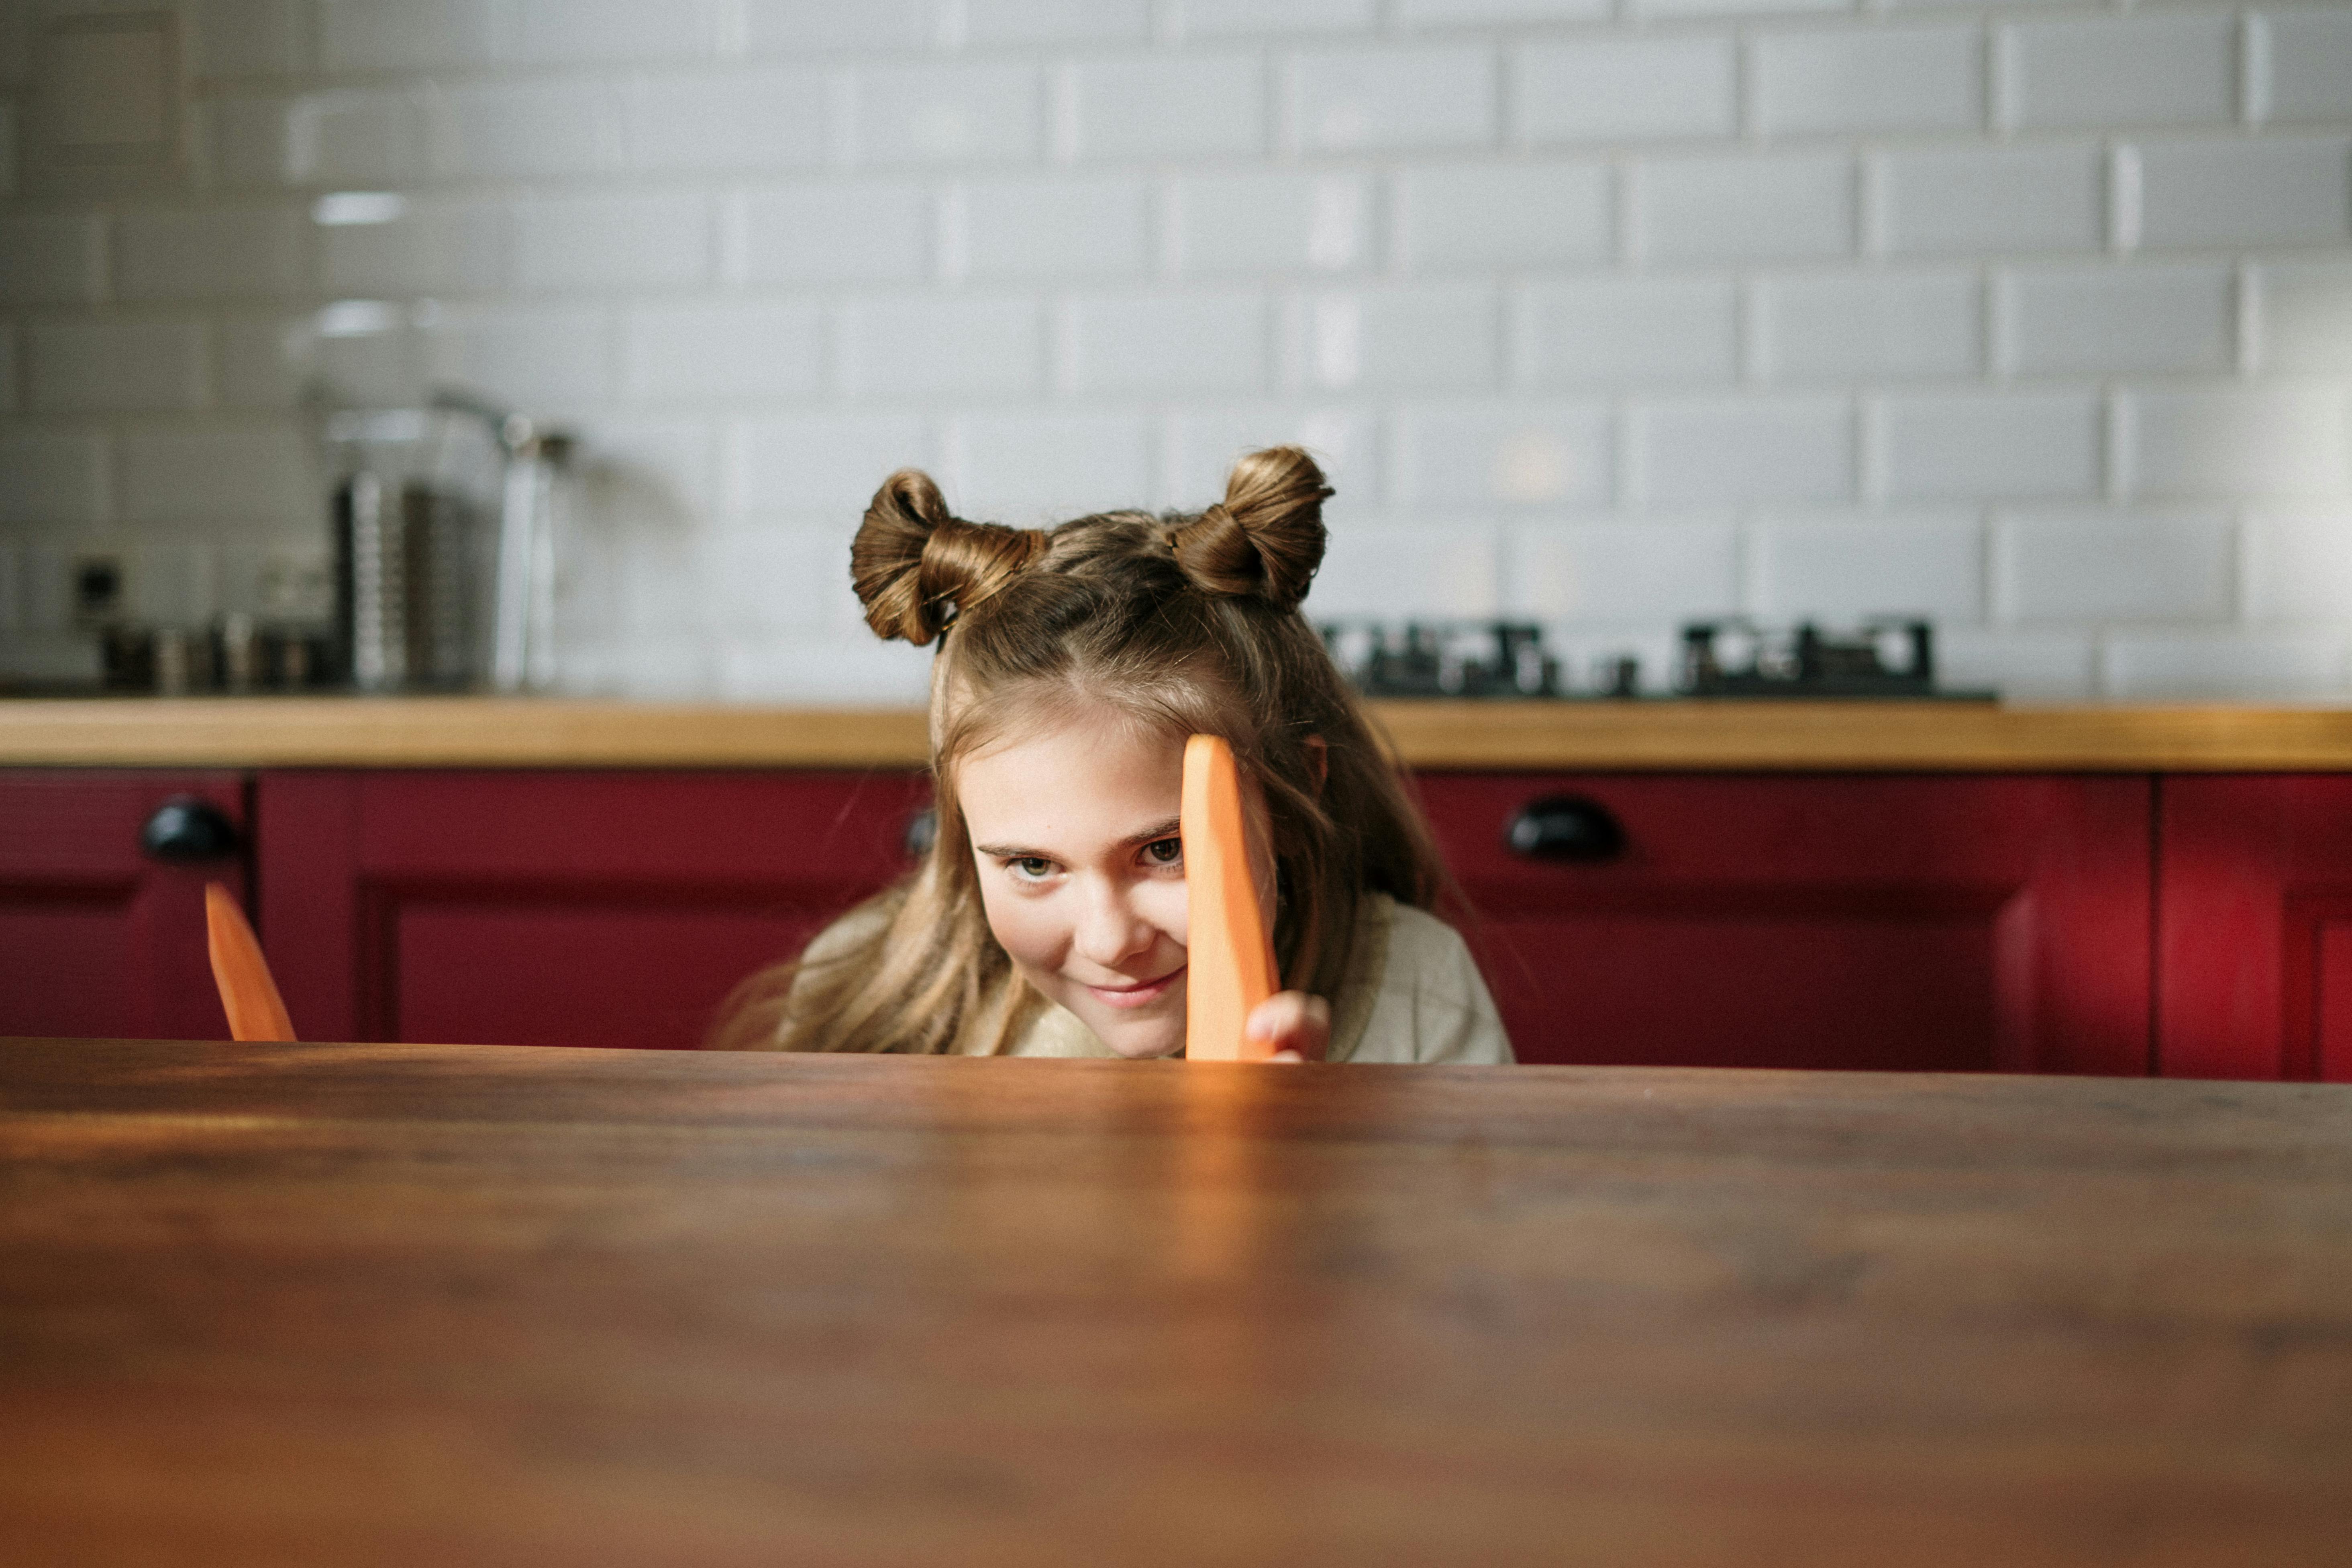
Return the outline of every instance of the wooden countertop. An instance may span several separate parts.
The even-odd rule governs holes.
[[[1662,701],[1628,702],[1386,702],[1372,705],[1408,762],[1423,768],[1952,771],[2352,771],[2352,710],[2244,706],[2032,708],[1969,703]],[[0,765],[299,767],[915,767],[924,762],[924,721],[918,711],[456,697],[450,698],[0,699]]]
[[[12,1563],[971,1565],[1760,1564],[2336,1564],[2352,1519],[2352,1087],[1646,1069],[1306,1067],[740,1056],[547,1048],[56,1040],[0,1045],[0,1531]]]

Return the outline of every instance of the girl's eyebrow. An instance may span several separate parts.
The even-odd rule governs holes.
[[[1119,841],[1119,848],[1137,847],[1180,835],[1181,818],[1171,817],[1139,833],[1129,836]],[[1011,859],[1036,858],[1055,859],[1059,858],[1044,851],[1019,846],[1000,844],[974,845],[976,853],[993,858]]]

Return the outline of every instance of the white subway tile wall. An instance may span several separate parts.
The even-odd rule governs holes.
[[[1330,483],[1350,495],[1359,516],[1381,505],[1387,493],[1381,469],[1381,419],[1374,413],[1340,406],[1229,402],[1179,415],[1171,421],[1169,461],[1158,490],[1158,505],[1194,509],[1222,494],[1234,457],[1255,447],[1282,442],[1302,446],[1315,452]]]
[[[2248,346],[2250,357],[2263,369],[2276,373],[2352,373],[2352,266],[2336,263],[2288,263],[2255,268],[2250,295],[2258,303],[2253,314],[2257,327]]]
[[[1366,174],[1350,172],[1328,174],[1255,171],[1181,179],[1171,187],[1169,202],[1174,268],[1185,276],[1260,276],[1355,271],[1370,266],[1372,180]]]
[[[1859,132],[1967,132],[1979,129],[1985,116],[1982,35],[1974,27],[1938,26],[1930,28],[1892,27],[1760,36],[1749,45],[1753,124],[1767,134]]]
[[[1109,296],[1076,299],[1066,308],[1061,333],[1066,351],[1060,379],[1072,393],[1144,398],[1172,394],[1246,395],[1264,393],[1267,383],[1268,333],[1266,301],[1255,291]],[[1086,455],[1073,452],[1069,461],[1083,466]],[[1105,500],[1087,510],[1118,503]]]
[[[729,281],[746,289],[793,289],[824,284],[920,283],[932,274],[936,228],[935,198],[927,187],[914,183],[861,181],[751,190],[738,196],[731,224],[737,258]]]
[[[1999,120],[2015,129],[2073,129],[2152,125],[2226,124],[2233,118],[2236,101],[2238,17],[2226,10],[2187,15],[2032,21],[2000,26],[1995,46],[2002,64]]]
[[[1430,406],[1405,410],[1400,421],[1398,495],[1406,506],[1440,512],[1500,507],[1514,510],[1606,508],[1613,498],[1614,434],[1608,406],[1599,403],[1551,406],[1520,402],[1507,406]]]
[[[1521,318],[1516,333],[1523,381],[1533,387],[1619,386],[1732,381],[1738,366],[1737,289],[1729,277],[1628,277],[1597,275],[1571,280],[1530,282],[1520,293]]]
[[[1956,145],[1929,145],[1885,151],[1874,157],[1866,188],[1872,208],[1866,234],[1872,249],[1891,256],[1990,257],[2011,252],[2092,251],[2104,247],[2106,231],[2106,154],[2097,144],[2073,142],[1987,145],[1972,138]]]
[[[107,516],[106,442],[98,435],[17,427],[0,435],[0,522],[29,528],[101,524]]]
[[[1696,502],[1836,501],[1853,498],[1855,470],[1854,413],[1846,398],[1818,396],[1659,399],[1634,414],[1633,500],[1673,508]]]
[[[1488,47],[1419,45],[1301,52],[1286,63],[1284,98],[1290,142],[1301,152],[1335,152],[1354,149],[1406,149],[1492,146],[1495,138],[1496,85],[1495,52]]]
[[[953,421],[949,432],[947,471],[940,477],[976,510],[1027,525],[1053,518],[1108,510],[1100,498],[1108,495],[1142,498],[1151,484],[1152,433],[1148,416],[1125,413],[1024,413],[965,416]]]
[[[114,265],[117,297],[125,302],[283,299],[305,287],[310,226],[298,206],[269,209],[227,208],[196,212],[153,212],[128,214],[116,224]]]
[[[1953,270],[1925,272],[1888,269],[1871,273],[1798,276],[1758,281],[1753,287],[1750,309],[1756,375],[1772,382],[1967,378],[1979,371],[1982,347],[1981,286],[1974,273]]]
[[[925,657],[872,640],[848,593],[845,544],[876,483],[899,465],[930,468],[967,512],[1027,523],[1102,507],[1202,505],[1242,449],[1296,439],[1323,454],[1336,483],[1331,557],[1309,605],[1333,615],[1520,615],[1543,621],[1580,681],[1598,657],[1641,652],[1654,687],[1681,618],[1932,614],[1951,677],[2033,698],[2352,697],[2352,3],[2089,0],[152,0],[181,26],[187,155],[134,178],[49,147],[22,66],[31,33],[113,0],[12,6],[13,58],[0,76],[0,679],[89,673],[96,655],[69,623],[74,563],[113,554],[141,614],[193,620],[271,604],[272,584],[327,550],[318,405],[410,405],[446,384],[579,428],[578,537],[563,604],[567,683],[579,689],[778,699],[908,699],[921,691]]]
[[[2070,621],[2092,617],[2131,623],[2225,618],[2233,604],[2235,556],[2231,524],[2223,514],[2035,512],[2001,516],[1994,526],[1994,595],[1997,612],[2024,622]]]
[[[1997,281],[2001,303],[2000,353],[2001,371],[2012,376],[2098,375],[2118,372],[2227,373],[2236,363],[2237,289],[2235,270],[2224,265],[2150,265],[2118,267],[2022,268],[2004,270]]]
[[[626,390],[644,404],[721,403],[813,395],[822,385],[823,311],[814,304],[795,300],[693,301],[641,304],[628,311],[624,331]]]
[[[856,518],[872,497],[881,477],[900,467],[934,468],[940,461],[940,449],[929,422],[916,415],[811,413],[746,417],[735,422],[730,433],[733,482],[729,510],[740,515],[797,517],[806,520]]]
[[[1510,80],[1516,139],[1529,144],[1728,137],[1739,124],[1738,63],[1734,41],[1727,34],[1612,38],[1581,34],[1561,42],[1533,38],[1512,50]]]
[[[1888,613],[1928,616],[1938,620],[1968,624],[1981,621],[1984,610],[1984,529],[1972,511],[1856,515],[1768,515],[1751,532],[1748,598],[1761,613],[1786,620],[1810,616],[1848,621]]]
[[[630,163],[637,170],[688,175],[719,171],[761,172],[820,166],[825,155],[827,78],[820,70],[753,68],[715,81],[707,73],[667,73],[631,80],[624,88],[623,115]],[[646,7],[647,15],[660,16],[659,7]]]
[[[1412,272],[1600,264],[1610,257],[1613,241],[1611,174],[1603,163],[1434,163],[1400,171],[1394,183],[1398,262]]]
[[[204,325],[191,321],[128,318],[110,321],[56,321],[33,322],[26,327],[28,407],[41,413],[142,413],[201,408],[205,394]]]
[[[1218,52],[1079,58],[1064,65],[1057,82],[1058,116],[1066,156],[1080,160],[1242,157],[1263,153],[1267,142],[1266,63],[1260,54]]]
[[[589,307],[520,307],[494,304],[457,306],[439,311],[427,335],[427,360],[435,384],[492,390],[502,402],[535,408],[565,408],[610,402],[619,387],[613,335],[604,312]],[[355,311],[354,339],[392,336],[369,330],[373,324],[367,316]]]
[[[1874,474],[1885,499],[1900,502],[2095,496],[2100,491],[2103,425],[2100,395],[2093,391],[2019,389],[1895,394],[1878,399],[1874,411]]]
[[[1149,193],[1141,179],[1114,176],[1080,178],[1023,175],[973,180],[950,194],[947,217],[951,269],[969,279],[999,280],[1078,278],[1132,278],[1145,275],[1150,261]]]
[[[698,195],[635,195],[623,196],[529,198],[514,206],[514,286],[523,293],[635,289],[653,290],[689,288],[708,282],[713,271],[714,226],[709,200]]]
[[[495,293],[509,275],[512,209],[496,201],[397,197],[376,207],[324,207],[322,216],[338,218],[352,213],[366,221],[325,223],[318,227],[318,289],[332,298],[373,297],[442,298]]]
[[[103,218],[94,216],[71,213],[18,213],[0,218],[0,300],[11,306],[89,302],[102,297],[105,263]]]
[[[2341,121],[2352,109],[2352,14],[2340,9],[2313,9],[2259,14],[2250,18],[2250,32],[2261,52],[2257,57],[2267,68],[2268,102],[2255,106],[2270,120],[2281,121]]]
[[[1526,527],[1516,531],[1508,606],[1516,614],[1608,626],[1661,622],[1681,615],[1719,615],[1738,609],[1738,527],[1729,519],[1660,518],[1633,521],[1606,521]]]
[[[1841,153],[1771,156],[1746,153],[1699,158],[1661,158],[1636,168],[1630,204],[1633,249],[1640,257],[1658,264],[1822,259],[1847,257],[1854,248],[1855,172],[1851,159]]]

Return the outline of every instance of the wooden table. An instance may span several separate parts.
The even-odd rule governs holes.
[[[31,1041],[0,1045],[0,1552],[23,1564],[961,1564],[2343,1563],[2352,1542],[2352,1087],[1612,1069],[1307,1068],[747,1057],[524,1048]]]

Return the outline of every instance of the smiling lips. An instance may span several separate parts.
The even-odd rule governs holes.
[[[1088,984],[1087,988],[1095,997],[1105,1005],[1115,1008],[1130,1009],[1142,1007],[1161,997],[1186,973],[1184,965],[1154,980],[1115,987]]]

